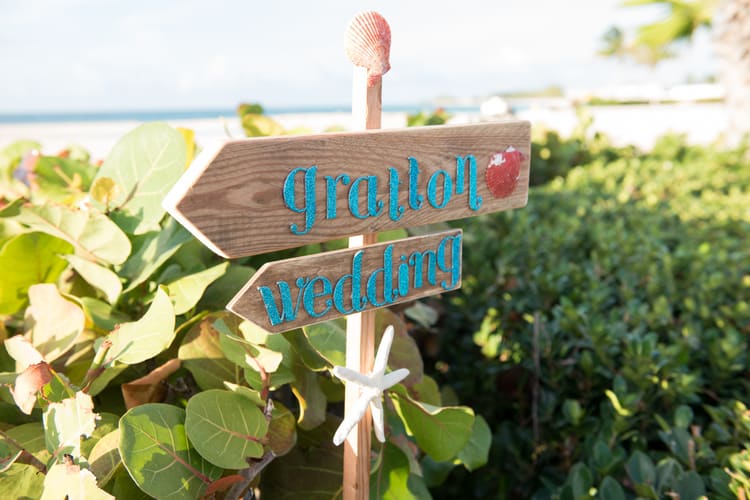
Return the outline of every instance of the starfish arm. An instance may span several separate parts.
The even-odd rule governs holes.
[[[384,424],[384,413],[381,398],[377,397],[370,402],[370,408],[372,416],[373,426],[374,431],[377,438],[381,443],[385,443]]]
[[[367,387],[376,388],[377,386],[375,382],[368,376],[348,368],[341,366],[335,366],[333,369],[333,375],[342,380],[356,384],[363,387]]]
[[[347,415],[338,428],[333,439],[334,444],[338,446],[343,442],[351,431],[365,415],[368,406],[373,397],[373,393],[379,396],[380,392],[370,391],[372,392],[366,392],[359,397],[356,402],[349,415]]]
[[[385,375],[380,379],[380,389],[384,391],[391,387],[395,385],[404,379],[410,374],[409,370],[405,368],[401,368]]]
[[[374,362],[372,373],[375,374],[383,374],[386,368],[394,336],[394,329],[392,325],[389,325],[385,330],[381,339]]]

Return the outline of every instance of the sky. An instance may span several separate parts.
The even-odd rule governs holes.
[[[652,8],[620,8],[621,0],[385,0],[381,1],[339,0],[290,1],[254,0],[171,1],[143,0],[0,0],[0,113],[188,109],[231,109],[241,102],[259,102],[273,108],[345,106],[350,102],[352,67],[343,50],[344,33],[351,17],[364,10],[378,10],[388,21],[392,29],[391,70],[383,79],[383,105],[425,104],[440,96],[486,96],[499,92],[539,89],[552,85],[581,89],[621,83],[659,82],[669,84],[717,72],[709,36],[706,32],[681,51],[681,56],[654,69],[595,56],[603,34],[613,23],[629,28],[655,19],[659,12]]]

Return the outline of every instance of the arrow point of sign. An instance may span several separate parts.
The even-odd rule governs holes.
[[[216,141],[205,147],[195,159],[162,201],[162,207],[176,220],[208,248],[221,257],[228,259],[232,258],[218,247],[183,214],[180,208],[180,204],[189,193],[193,186],[225,146],[228,141]]]

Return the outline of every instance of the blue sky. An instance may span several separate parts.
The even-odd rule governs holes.
[[[378,10],[390,22],[393,35],[390,71],[384,79],[384,103],[396,105],[427,102],[438,96],[483,96],[494,92],[540,88],[553,84],[579,88],[616,83],[679,82],[689,75],[702,76],[716,71],[708,34],[699,37],[679,58],[652,69],[596,57],[602,33],[612,24],[634,26],[655,17],[654,9],[621,9],[619,0],[439,0],[425,1],[387,0],[378,2],[350,0],[283,1],[259,0],[168,1],[120,0],[0,0],[0,112],[141,110],[162,109],[231,108],[241,101],[256,101],[270,107],[345,105],[350,101],[351,66],[343,51],[343,34],[350,19],[362,10]]]

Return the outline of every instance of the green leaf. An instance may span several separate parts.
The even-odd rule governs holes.
[[[390,443],[386,442],[383,446],[382,457],[378,468],[370,472],[370,498],[399,500],[413,497],[408,486],[408,481],[410,473],[409,460],[399,448]]]
[[[111,216],[128,234],[141,234],[155,229],[164,214],[161,203],[166,194],[184,171],[186,160],[186,151],[185,142],[181,134],[164,123],[155,122],[142,125],[127,134],[118,141],[97,173],[97,177],[107,177],[113,179],[121,189],[113,203],[118,208]]]
[[[127,322],[129,318],[120,312],[113,310],[111,305],[99,300],[89,297],[80,297],[80,301],[88,318],[93,322],[94,329],[99,333],[109,333],[120,323]]]
[[[626,500],[625,492],[620,484],[615,479],[610,476],[606,476],[602,481],[598,489],[599,493],[599,498],[609,500]]]
[[[297,442],[296,420],[291,411],[278,401],[273,401],[272,417],[269,426],[267,435],[268,439],[268,445],[276,457],[283,456],[290,452]]]
[[[119,450],[124,466],[137,485],[146,493],[157,498],[168,498],[195,499],[201,497],[210,483],[221,476],[222,471],[202,458],[191,445],[185,432],[185,410],[169,405],[158,403],[152,403],[135,407],[123,415],[120,420],[120,439]]]
[[[435,406],[441,406],[442,404],[440,390],[435,380],[427,375],[423,375],[422,379],[419,383],[414,385],[409,388],[410,394],[418,401]]]
[[[136,250],[125,263],[120,271],[120,275],[126,278],[130,281],[124,292],[129,292],[145,281],[163,265],[185,242],[193,237],[173,219],[169,219],[162,230],[148,233],[139,238],[139,245]]]
[[[79,465],[58,463],[52,466],[45,476],[44,483],[44,490],[41,497],[42,500],[55,500],[61,498],[66,498],[69,500],[105,500],[109,499],[114,500],[114,497],[100,489],[97,485],[96,477],[88,469],[81,469]]]
[[[122,291],[122,283],[116,273],[96,263],[87,260],[76,255],[66,255],[64,257],[81,277],[93,287],[103,292],[105,299],[111,304],[115,304]]]
[[[8,436],[44,464],[52,457],[47,450],[45,440],[45,433],[41,421],[29,423],[20,425],[4,431]],[[1,487],[0,491],[4,491]]]
[[[66,353],[74,344],[77,338],[84,328],[85,322],[85,317],[81,308],[74,303],[63,298],[54,284],[37,284],[30,287],[28,292],[30,304],[26,311],[25,320],[25,326],[32,344],[44,357],[46,361],[50,363]]]
[[[91,472],[97,477],[97,483],[101,486],[105,486],[113,477],[121,461],[118,448],[119,446],[120,433],[119,429],[115,429],[104,436],[96,443],[88,457]]]
[[[305,326],[303,331],[310,344],[316,351],[321,356],[331,365],[336,366],[346,366],[345,354],[346,338],[345,319],[339,319],[313,325]]]
[[[423,363],[421,354],[415,341],[408,333],[406,325],[403,320],[389,309],[381,309],[376,311],[375,328],[376,336],[374,345],[378,345],[387,326],[394,326],[394,337],[388,361],[388,367],[392,370],[396,370],[400,368],[405,368],[409,370],[409,374],[402,382],[403,385],[409,387],[421,381],[423,374]]]
[[[630,477],[635,484],[644,484],[653,485],[656,479],[656,472],[654,464],[650,457],[637,449],[631,456],[626,465],[626,469]]]
[[[326,413],[327,399],[318,382],[318,376],[316,373],[306,369],[303,363],[297,363],[294,368],[295,379],[291,384],[291,388],[293,393],[298,400],[300,413],[298,419],[298,424],[300,428],[308,430],[316,427],[323,423],[326,419]]]
[[[25,499],[39,498],[40,493],[43,489],[45,476],[35,467],[30,465],[15,463],[6,471],[0,474],[0,490],[5,498],[14,499]]]
[[[131,250],[130,242],[121,229],[106,216],[96,210],[80,211],[61,206],[47,204],[42,206],[22,206],[15,220],[30,227],[33,231],[40,231],[64,240],[73,245],[76,254],[88,260],[101,262],[107,264],[121,264],[126,260]]]
[[[396,386],[391,391],[392,398],[397,412],[406,426],[408,432],[416,439],[418,446],[436,461],[445,461],[454,458],[466,444],[471,436],[475,417],[470,407],[436,407],[415,401],[409,397],[401,386]]]
[[[593,484],[593,480],[591,472],[585,464],[579,462],[572,466],[568,474],[568,477],[566,482],[570,487],[574,499],[589,498],[589,491]]]
[[[284,332],[281,335],[289,342],[295,353],[308,369],[315,371],[322,371],[327,370],[329,366],[324,358],[320,356],[317,352],[311,345],[300,328],[292,331]]]
[[[220,335],[219,339],[222,350],[227,357],[229,359],[238,365],[254,371],[259,372],[261,367],[268,374],[275,372],[281,364],[283,357],[281,353],[250,342],[241,337],[234,335],[223,320],[217,320],[214,324],[214,328],[219,331]]]
[[[185,429],[189,440],[206,460],[222,468],[237,469],[246,468],[249,464],[248,459],[261,457],[263,453],[262,441],[268,431],[268,423],[260,409],[245,397],[229,391],[209,390],[197,394],[189,400],[186,409]]]
[[[219,319],[226,319],[229,313],[215,313],[207,316],[199,322],[193,325],[185,336],[178,352],[178,358],[183,361],[183,366],[192,374],[200,388],[204,390],[211,389],[223,389],[225,380],[235,383],[239,382],[239,367],[226,358],[220,346],[218,331],[213,327],[213,323]]]
[[[676,408],[674,418],[674,425],[678,428],[687,429],[690,425],[692,421],[693,417],[693,411],[689,406],[681,405]]]
[[[93,165],[67,158],[42,156],[37,161],[34,167],[34,181],[39,189],[32,191],[34,201],[37,201],[37,193],[42,194],[44,199],[50,200],[70,205],[81,199],[88,190],[96,170]]]
[[[235,264],[230,264],[225,274],[210,285],[206,290],[203,296],[196,307],[200,310],[223,310],[234,296],[249,280],[255,271],[252,267]]]
[[[229,264],[228,261],[218,265],[197,273],[182,277],[168,284],[167,287],[170,297],[174,303],[176,315],[184,314],[194,307],[198,302],[209,285],[225,273]]]
[[[240,385],[225,381],[224,384],[225,388],[247,399],[259,407],[265,407],[266,401],[261,397],[260,392],[245,386]]]
[[[0,314],[13,314],[23,307],[27,302],[29,286],[38,283],[50,283],[55,281],[67,266],[66,262],[57,255],[73,252],[73,248],[69,243],[49,235],[37,232],[19,234],[7,241],[0,251],[0,266],[3,270],[3,282],[0,288]]]
[[[458,453],[457,458],[463,463],[467,470],[473,471],[487,463],[492,439],[492,432],[489,426],[485,420],[481,415],[476,415],[472,427],[471,436],[462,450]]]
[[[55,456],[60,456],[64,453],[72,455],[77,458],[81,456],[81,436],[90,437],[95,428],[96,415],[93,411],[93,401],[90,395],[77,391],[75,398],[68,398],[59,403],[50,403],[44,414],[43,420],[45,431],[45,439],[48,451]]]
[[[171,344],[175,336],[175,317],[172,303],[163,289],[159,288],[151,305],[143,317],[137,321],[121,324],[108,336],[112,344],[109,352],[112,360],[127,364],[136,364],[151,358],[163,351]]]
[[[22,454],[23,450],[15,446],[11,445],[3,439],[0,443],[0,474],[8,470],[13,464]]]
[[[677,481],[675,486],[675,490],[679,495],[680,500],[697,500],[706,496],[706,491],[705,485],[700,475],[694,471],[687,471],[680,476]]]

